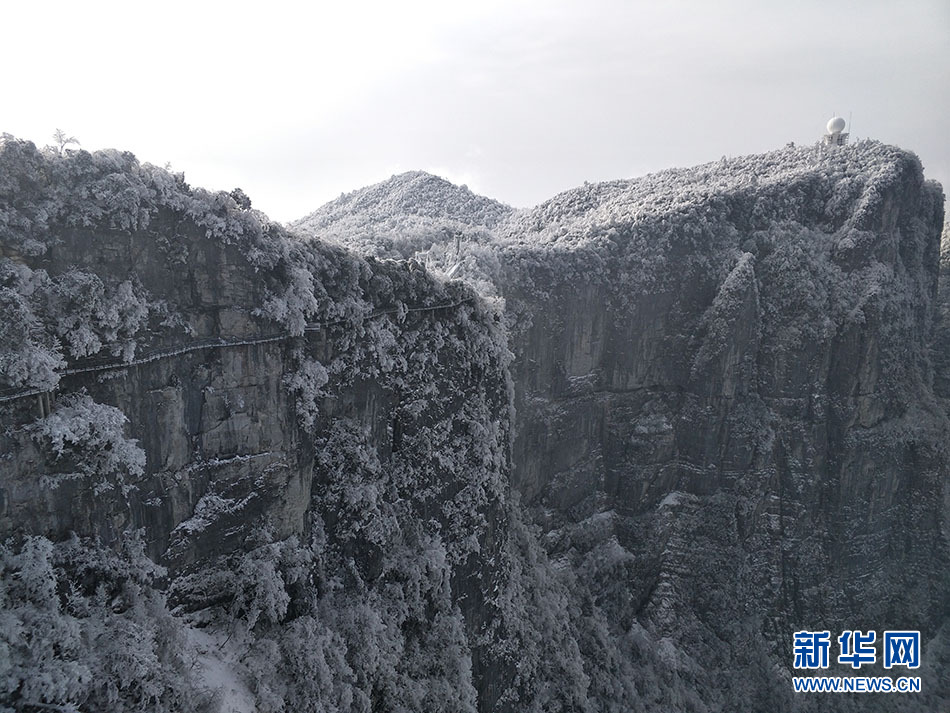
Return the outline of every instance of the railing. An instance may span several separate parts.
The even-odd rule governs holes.
[[[127,369],[192,352],[207,349],[219,349],[243,346],[250,346],[287,340],[295,336],[287,333],[282,333],[244,339],[209,338],[174,347],[168,347],[154,350],[130,361],[117,361],[83,365],[65,369],[59,372],[62,376],[66,376],[103,371]],[[0,390],[0,403],[49,393],[44,389]],[[428,312],[445,309],[451,309],[474,301],[474,296],[459,301],[436,305],[402,308],[408,313]],[[305,326],[304,332],[320,331],[330,327],[350,323],[350,319],[340,319],[334,321],[319,323],[310,323]],[[363,322],[400,311],[400,306],[373,311],[361,318]]]

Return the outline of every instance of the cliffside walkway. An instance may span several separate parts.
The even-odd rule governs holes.
[[[156,349],[130,361],[114,361],[76,366],[57,372],[62,376],[67,376],[104,371],[127,369],[201,350],[230,348],[263,344],[288,340],[300,335],[281,333],[242,339],[210,338],[194,341],[187,344]],[[404,308],[406,313],[422,313],[455,308],[467,303],[472,303],[477,298],[473,296],[468,298],[449,303]],[[48,390],[38,389],[26,389],[22,390],[0,390],[0,403],[46,394]],[[303,333],[321,331],[330,327],[352,323],[352,319],[340,319],[335,321],[307,323]],[[383,316],[401,312],[399,306],[370,312],[359,321],[365,322]]]

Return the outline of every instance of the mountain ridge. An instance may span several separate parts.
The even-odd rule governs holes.
[[[215,710],[209,671],[225,671],[257,709],[520,711],[814,710],[821,702],[792,694],[791,632],[804,628],[920,628],[926,641],[923,694],[906,703],[936,709],[950,697],[941,673],[948,661],[948,419],[933,382],[948,379],[930,357],[942,309],[937,302],[942,194],[910,152],[869,142],[827,153],[795,148],[567,191],[526,212],[504,209],[424,173],[401,174],[337,205],[326,234],[289,232],[225,194],[211,194],[118,151],[55,156],[18,141],[0,145],[0,302],[9,316],[0,341],[0,380],[26,394],[0,402],[1,641],[11,653],[3,704]],[[839,711],[890,710],[894,696],[836,697]],[[26,647],[21,631],[69,646]],[[99,359],[118,362],[106,372],[73,369]],[[355,253],[321,240],[335,235]]]

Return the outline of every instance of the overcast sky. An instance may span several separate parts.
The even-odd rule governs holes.
[[[706,0],[691,2],[511,0],[310,3],[258,2],[56,3],[16,0],[2,9],[0,129],[44,146],[57,126],[78,137],[86,149],[114,147],[133,151],[139,159],[183,171],[190,183],[216,189],[244,188],[257,207],[281,222],[298,218],[340,194],[406,170],[424,169],[521,208],[583,182],[626,177],[817,140],[832,112],[853,117],[853,133],[910,148],[920,156],[928,176],[950,185],[950,0],[900,0],[848,2]]]

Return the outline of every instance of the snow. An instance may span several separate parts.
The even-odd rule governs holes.
[[[329,380],[328,372],[318,361],[298,355],[299,368],[284,378],[289,390],[294,394],[300,426],[306,431],[312,431],[319,415],[319,402],[326,394],[322,390]]]
[[[659,502],[658,508],[675,507],[683,502],[683,493],[676,491],[671,491]]]
[[[201,497],[195,507],[191,517],[181,522],[171,533],[172,539],[176,536],[189,536],[193,534],[202,532],[210,525],[223,516],[231,513],[238,512],[246,506],[248,502],[257,496],[253,494],[239,500],[222,497],[214,493],[207,493]]]
[[[291,224],[291,228],[305,235],[333,241],[354,249],[380,257],[409,258],[439,243],[453,246],[458,242],[482,241],[488,237],[488,230],[495,226],[511,211],[509,207],[425,172],[411,172],[394,176],[385,182],[355,191],[325,205],[313,213]]]
[[[226,645],[226,635],[212,633],[192,627],[186,629],[189,646],[196,654],[195,673],[197,685],[201,688],[215,692],[221,713],[257,713],[258,709],[255,697],[247,684],[247,673],[237,659],[239,652]]]
[[[35,439],[47,444],[55,462],[61,459],[79,470],[55,475],[48,480],[53,487],[64,479],[83,478],[94,481],[94,491],[97,495],[119,484],[125,492],[132,487],[126,476],[137,478],[143,475],[146,462],[145,453],[136,440],[128,438],[123,434],[128,420],[119,408],[94,402],[88,395],[81,393],[62,397],[52,412],[31,427]]]

